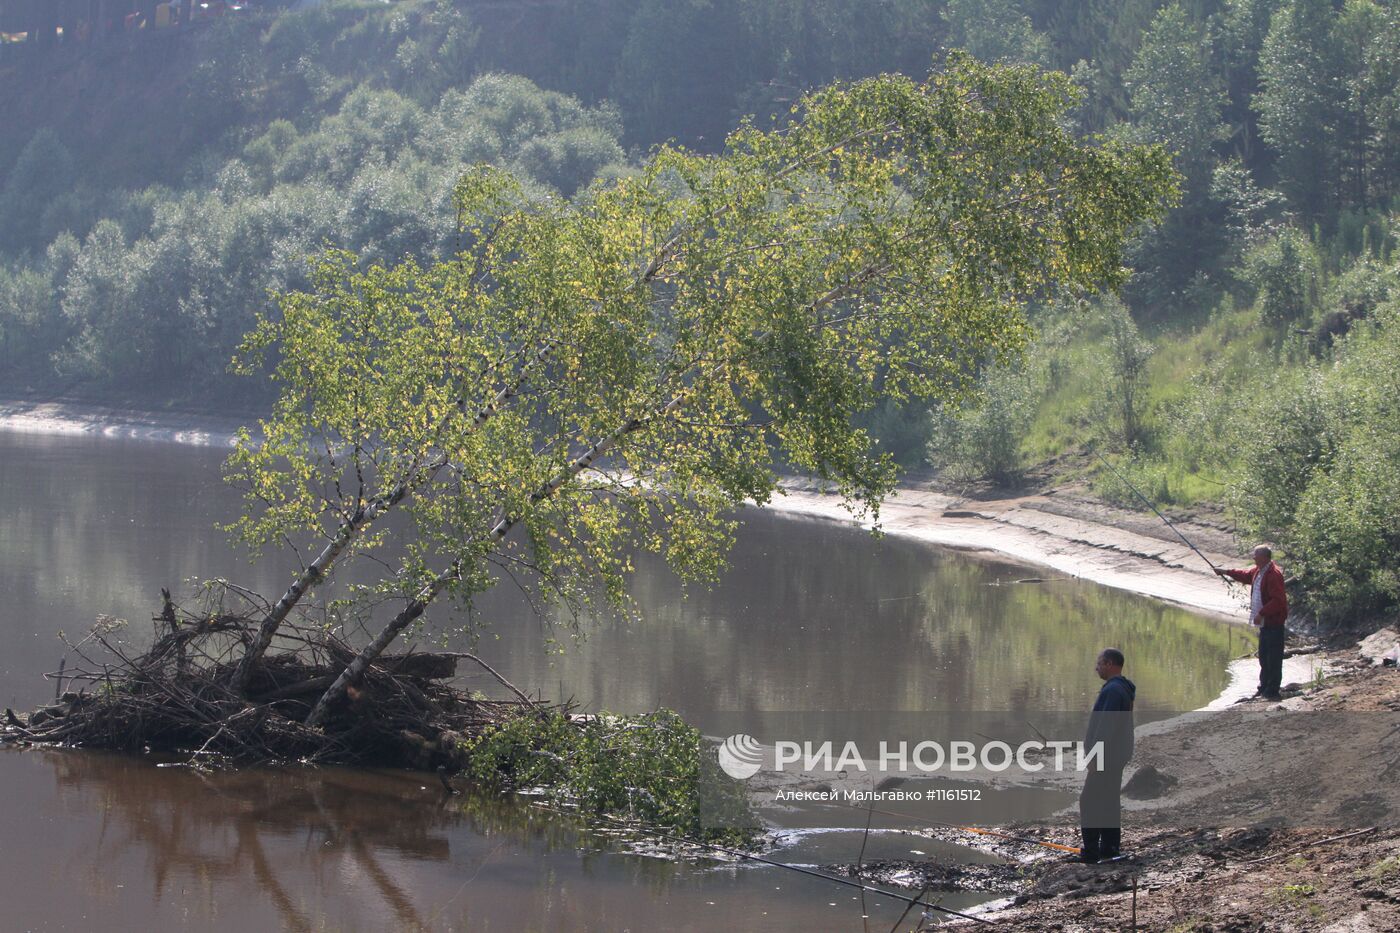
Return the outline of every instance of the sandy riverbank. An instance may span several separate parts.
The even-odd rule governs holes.
[[[851,864],[830,867],[875,883],[913,890],[1014,892],[974,911],[997,930],[1089,933],[1113,930],[1170,931],[1174,933],[1262,933],[1266,931],[1319,931],[1323,933],[1375,933],[1400,929],[1400,803],[1392,776],[1400,767],[1400,747],[1393,740],[1400,727],[1400,672],[1383,661],[1393,658],[1400,633],[1383,628],[1357,645],[1320,650],[1310,658],[1328,672],[1313,681],[1287,686],[1281,704],[1251,699],[1223,711],[1177,717],[1140,728],[1124,794],[1126,862],[1101,865],[1080,865],[1030,840],[1076,845],[1078,833],[1072,808],[1047,824],[1013,825],[1002,837],[944,826],[902,830],[912,841],[923,838],[973,847],[999,858],[998,863],[965,867],[926,860],[867,861],[858,872]],[[1077,789],[1078,778],[1064,775],[1066,789]]]
[[[1154,515],[1133,512],[1065,493],[1047,493],[995,499],[966,499],[916,485],[905,485],[881,506],[880,525],[884,533],[969,552],[983,552],[1165,601],[1248,627],[1247,594],[1243,587],[1225,584]],[[848,523],[856,521],[838,497],[802,481],[790,481],[768,507],[777,512]],[[1215,525],[1184,519],[1175,524],[1218,567],[1246,566],[1248,560],[1224,549],[1234,544],[1229,532]],[[1253,693],[1258,678],[1258,663],[1250,657],[1231,662],[1229,684],[1205,710],[1225,709]],[[1284,682],[1306,682],[1324,668],[1322,657],[1306,655],[1285,659]]]
[[[1037,494],[1004,499],[964,500],[932,489],[904,486],[881,507],[880,524],[885,533],[961,550],[993,552],[1028,564],[1160,599],[1235,622],[1247,622],[1247,606],[1242,587],[1229,587],[1152,515],[1146,517],[1089,500],[1054,494]],[[801,483],[789,483],[769,507],[776,511],[846,522],[855,521],[837,497]],[[1180,523],[1188,537],[1202,542],[1202,550],[1216,566],[1235,567],[1247,562],[1238,555],[1211,548],[1229,542],[1219,528]]]

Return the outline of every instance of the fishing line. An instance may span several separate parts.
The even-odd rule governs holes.
[[[1208,558],[1148,499],[1118,470],[1096,450],[1093,450],[1095,455],[1116,477],[1160,518],[1183,542],[1218,574],[1219,568]]]

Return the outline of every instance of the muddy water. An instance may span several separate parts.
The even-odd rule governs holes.
[[[507,931],[802,930],[860,929],[859,897],[819,880],[769,869],[677,863],[623,852],[620,844],[583,833],[565,819],[512,800],[446,797],[436,783],[402,772],[249,770],[233,774],[204,775],[125,758],[79,752],[0,752],[0,782],[6,801],[0,812],[0,876],[1,930],[414,930]],[[908,855],[904,838],[874,837],[869,851]],[[891,925],[899,911],[870,899],[867,912]],[[944,903],[968,905],[977,898],[963,895]]]
[[[199,775],[149,762],[69,752],[0,755],[0,899],[7,929],[392,929],[862,929],[859,901],[838,887],[765,868],[677,864],[650,858],[515,802],[450,799],[422,776],[336,770]],[[1016,583],[1039,573],[823,523],[750,515],[721,585],[685,590],[660,567],[644,563],[634,584],[643,623],[600,622],[581,643],[548,626],[505,590],[482,601],[479,617],[491,624],[476,648],[516,683],[593,708],[632,712],[669,705],[702,726],[732,712],[798,710],[1080,710],[1096,690],[1091,657],[1105,644],[1123,647],[1144,708],[1177,709],[1200,707],[1218,693],[1240,638],[1216,623],[1116,591],[1068,580]],[[237,496],[218,481],[219,452],[185,446],[0,434],[0,703],[29,707],[52,693],[41,677],[63,654],[57,632],[80,635],[99,613],[146,624],[163,585],[179,590],[185,578],[226,576],[268,593],[280,588],[284,572],[274,560],[249,565],[213,527],[237,512]],[[809,864],[853,859],[861,841],[856,833],[807,835],[778,857]],[[890,832],[873,838],[867,857],[907,857],[912,849],[955,859],[974,856]],[[871,901],[865,908],[889,927],[898,909]]]

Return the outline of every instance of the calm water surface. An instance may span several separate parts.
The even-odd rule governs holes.
[[[680,864],[647,857],[516,801],[450,798],[422,775],[326,769],[201,775],[144,761],[80,752],[0,753],[0,902],[13,929],[106,929],[861,930],[860,903],[839,887],[768,868]],[[1125,649],[1144,710],[1197,708],[1218,694],[1241,638],[1217,623],[1124,593],[1071,580],[1015,584],[1035,572],[829,524],[754,513],[747,518],[726,577],[715,588],[682,588],[662,567],[643,563],[632,588],[643,610],[641,624],[599,623],[581,643],[542,623],[505,589],[482,601],[480,616],[492,624],[476,649],[511,680],[548,698],[573,696],[584,708],[631,712],[668,705],[702,726],[741,713],[799,710],[1081,710],[1098,688],[1091,669],[1094,652],[1111,643]],[[0,434],[0,702],[28,708],[53,693],[42,677],[64,653],[57,633],[80,637],[99,614],[127,619],[142,632],[164,585],[178,592],[188,578],[224,576],[270,594],[285,586],[286,566],[272,559],[250,565],[213,527],[237,514],[239,498],[218,479],[219,452],[181,446]],[[854,859],[861,837],[850,832],[813,834],[777,854],[808,865]],[[909,857],[911,848],[948,858],[976,857],[914,837],[887,832],[873,837],[866,857]],[[865,909],[887,929],[901,909],[870,899]]]

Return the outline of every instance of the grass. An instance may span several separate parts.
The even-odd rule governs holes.
[[[1218,405],[1227,420],[1233,407],[1247,408],[1261,399],[1251,397],[1251,387],[1280,357],[1253,307],[1234,308],[1227,300],[1210,318],[1160,326],[1143,334],[1155,347],[1142,385],[1144,438],[1139,450],[1114,456],[1115,466],[1156,504],[1183,506],[1222,501],[1236,469],[1228,437],[1214,443],[1215,450],[1208,450],[1194,425],[1174,426],[1172,413],[1185,404]],[[1094,314],[1073,311],[1043,323],[1041,337],[1029,352],[1024,365],[1042,376],[1044,391],[1020,449],[1031,464],[1091,448],[1110,451],[1118,446],[1104,425],[1094,418],[1095,401],[1102,390],[1106,362],[1103,327]],[[1141,508],[1140,501],[1095,460],[1086,465],[1061,467],[1058,478],[1063,482],[1089,480],[1097,494],[1122,505]]]
[[[1400,876],[1400,856],[1389,856],[1376,863],[1363,871],[1357,872],[1358,877],[1365,878],[1375,882],[1384,882],[1393,880]]]
[[[1166,933],[1200,933],[1202,930],[1210,927],[1209,921],[1200,919],[1192,918],[1186,920],[1180,921],[1167,928]]]
[[[1318,891],[1312,883],[1285,884],[1281,889],[1279,895],[1279,900],[1284,903],[1297,908],[1302,908],[1314,920],[1322,918],[1326,911],[1323,905],[1313,900]]]
[[[1028,365],[1043,368],[1046,386],[1044,395],[1022,445],[1023,452],[1032,460],[1043,460],[1083,445],[1093,430],[1088,415],[1097,386],[1099,342],[1102,336],[1091,320],[1084,320],[1077,331],[1067,334],[1062,329],[1064,325],[1055,326],[1044,342],[1032,349]]]

